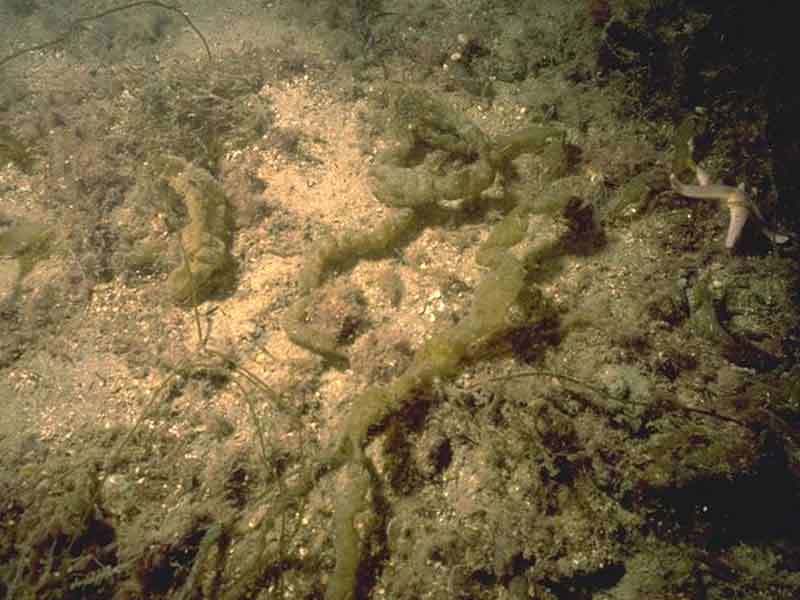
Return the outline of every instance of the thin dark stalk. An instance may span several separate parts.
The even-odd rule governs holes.
[[[21,49],[10,54],[0,60],[0,67],[14,59],[25,54],[49,48],[65,41],[78,31],[82,24],[96,20],[118,12],[147,5],[153,6],[174,12],[181,16],[200,39],[204,46],[209,60],[212,58],[211,51],[206,39],[189,17],[180,7],[163,3],[156,0],[141,0],[109,9],[86,17],[78,18],[70,23],[65,33],[55,39],[39,44]]]
[[[475,387],[491,382],[500,382],[514,379],[540,376],[547,377],[551,377],[574,384],[611,401],[626,404],[648,407],[649,403],[628,399],[617,398],[597,387],[588,384],[580,380],[567,375],[555,372],[536,370],[528,370],[530,371],[519,372],[487,379],[471,387]],[[693,413],[709,417],[715,419],[736,424],[743,427],[749,427],[746,423],[739,419],[731,417],[709,410],[684,406],[683,405],[673,404],[674,409],[687,413]]]
[[[182,242],[179,243],[181,254],[189,279],[190,286],[192,293],[192,302],[194,318],[197,331],[198,343],[200,351],[205,349],[207,342],[207,338],[203,334],[197,299],[197,291],[192,270]]]

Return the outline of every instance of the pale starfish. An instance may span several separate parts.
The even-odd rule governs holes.
[[[730,219],[725,241],[725,248],[732,249],[740,239],[745,224],[752,214],[759,223],[764,234],[774,243],[783,244],[790,238],[783,234],[772,231],[767,225],[757,206],[750,199],[745,191],[743,183],[736,187],[710,183],[710,178],[706,172],[696,165],[695,172],[699,185],[687,185],[680,182],[674,174],[670,174],[670,182],[673,190],[683,196],[698,199],[711,199],[725,202],[730,212]]]

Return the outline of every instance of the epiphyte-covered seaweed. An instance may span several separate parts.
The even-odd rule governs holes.
[[[543,150],[553,138],[563,144],[563,133],[554,128],[533,126],[491,142],[476,126],[421,90],[408,90],[401,93],[396,104],[397,116],[404,122],[400,144],[381,153],[369,174],[375,197],[388,206],[402,209],[397,217],[385,220],[367,234],[355,233],[317,245],[300,275],[300,298],[290,310],[284,325],[292,341],[318,353],[335,365],[348,366],[346,355],[304,322],[311,292],[323,284],[328,274],[370,255],[387,251],[412,231],[424,227],[429,206],[446,201],[466,199],[477,200],[519,154]],[[354,398],[337,440],[323,454],[315,476],[302,482],[294,492],[300,496],[308,491],[315,477],[343,468],[353,476],[342,483],[334,511],[336,566],[327,587],[326,600],[344,600],[356,594],[363,537],[355,527],[355,512],[372,510],[363,497],[369,492],[364,471],[376,472],[363,450],[374,432],[440,381],[455,377],[466,361],[479,359],[495,341],[550,317],[553,310],[540,291],[530,285],[525,263],[508,251],[523,238],[527,214],[535,211],[535,201],[521,204],[491,237],[492,243],[479,256],[479,262],[491,268],[477,286],[469,312],[459,322],[430,338],[417,352],[405,372],[388,384],[372,386]]]
[[[395,216],[387,218],[366,233],[352,232],[337,238],[320,242],[311,251],[299,278],[300,296],[282,322],[288,336],[294,343],[315,353],[337,368],[347,368],[350,361],[334,340],[306,322],[310,306],[309,293],[323,284],[330,273],[347,268],[363,258],[385,254],[424,227],[430,219],[427,211],[434,206],[457,200],[478,200],[494,183],[498,175],[506,171],[511,161],[522,154],[543,151],[550,142],[563,144],[564,132],[558,128],[545,126],[530,126],[492,140],[467,118],[420,88],[412,88],[400,91],[394,103],[397,144],[381,152],[369,172],[370,186],[377,199],[389,207],[400,209]],[[498,259],[505,249],[499,247],[493,260]]]
[[[168,184],[180,197],[188,212],[188,222],[181,232],[182,259],[180,264],[170,275],[167,282],[170,297],[178,304],[200,303],[229,283],[233,273],[233,259],[230,252],[232,240],[232,223],[229,204],[222,188],[209,172],[179,158],[171,157],[166,159],[164,177]]]

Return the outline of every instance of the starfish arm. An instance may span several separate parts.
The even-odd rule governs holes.
[[[671,185],[674,191],[688,198],[701,199],[709,199],[722,201],[726,201],[735,194],[741,194],[741,191],[737,188],[729,186],[715,184],[701,185],[687,185],[680,182],[673,173],[670,177]]]
[[[729,249],[733,248],[740,238],[745,225],[749,217],[749,210],[745,204],[729,202],[730,218],[728,229],[725,241],[725,247]]]
[[[701,185],[686,185],[681,183],[673,173],[670,177],[670,182],[674,191],[683,196],[695,199],[707,199],[725,202],[730,212],[730,219],[725,241],[725,247],[729,249],[733,248],[741,237],[745,225],[750,216],[750,203],[742,187],[733,187],[724,185],[703,183],[708,181],[707,175],[698,168],[697,173]]]

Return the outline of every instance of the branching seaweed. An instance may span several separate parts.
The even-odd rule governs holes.
[[[400,144],[381,153],[370,173],[370,182],[377,199],[391,207],[401,209],[397,217],[387,219],[367,234],[355,233],[319,245],[311,254],[299,278],[301,297],[289,311],[284,326],[291,340],[315,352],[336,366],[347,367],[347,356],[303,321],[310,305],[309,294],[332,273],[362,258],[384,252],[405,236],[425,226],[429,208],[454,200],[480,202],[482,193],[493,184],[497,175],[508,170],[509,162],[521,154],[543,150],[550,140],[563,143],[563,133],[552,127],[531,127],[491,142],[479,128],[421,90],[411,89],[399,94],[395,109],[403,128]],[[334,511],[333,524],[335,539],[336,565],[326,592],[326,600],[344,600],[356,593],[362,539],[353,522],[357,513],[371,511],[364,498],[369,488],[364,472],[371,470],[363,451],[374,431],[410,405],[439,381],[455,377],[465,362],[478,358],[483,350],[494,341],[548,317],[552,311],[543,296],[528,284],[525,264],[507,251],[521,240],[519,228],[505,222],[503,231],[491,235],[491,249],[482,251],[482,263],[492,267],[476,289],[471,309],[459,323],[432,337],[419,349],[407,370],[388,385],[371,387],[354,399],[338,440],[324,452],[315,472],[286,492],[289,498],[304,497],[322,475],[341,469],[346,471]],[[512,216],[520,221],[534,210],[528,204]]]
[[[397,215],[383,220],[369,232],[350,232],[336,239],[321,242],[311,251],[299,277],[300,297],[289,310],[283,323],[287,335],[296,344],[318,354],[336,368],[347,369],[350,361],[333,339],[306,323],[307,313],[311,307],[309,294],[321,285],[329,275],[354,265],[359,259],[384,255],[415,235],[431,221],[431,212],[449,201],[462,201],[464,206],[481,200],[481,196],[508,167],[509,163],[521,154],[542,151],[550,141],[563,144],[563,132],[555,128],[532,126],[491,141],[476,125],[420,89],[411,88],[400,93],[395,103],[396,117],[402,125],[399,144],[380,153],[369,173],[372,191],[383,204],[400,210]],[[498,253],[518,242],[511,239],[500,241],[496,234],[492,239]],[[484,251],[482,264],[488,266],[493,259]]]

